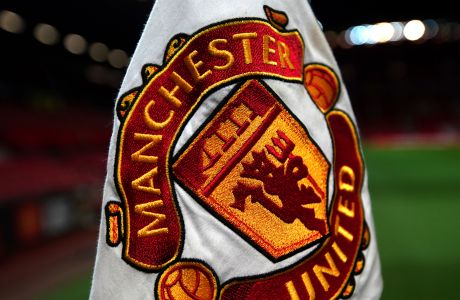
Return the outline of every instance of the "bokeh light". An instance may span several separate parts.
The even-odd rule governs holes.
[[[126,67],[129,61],[129,60],[128,56],[126,52],[120,49],[113,49],[115,50],[111,50],[108,55],[108,60],[111,65],[116,68],[121,68]]]
[[[81,55],[82,54],[86,51],[87,47],[87,43],[85,39],[80,35],[76,34],[69,34],[65,36],[64,41],[64,45],[67,50],[72,53],[77,55]]]
[[[419,39],[424,35],[425,31],[425,26],[423,22],[419,20],[410,20],[404,27],[403,33],[405,37],[405,38],[411,41],[415,41]]]
[[[103,62],[107,60],[108,52],[109,54],[109,49],[104,43],[96,42],[97,43],[92,43],[89,47],[89,54],[91,58],[95,61],[99,62]]]
[[[53,45],[59,42],[60,35],[58,31],[54,26],[48,24],[42,23],[40,23],[35,26],[34,31],[34,37],[40,42],[47,45]]]
[[[24,19],[19,15],[13,12],[5,10],[4,10],[0,12],[0,28],[8,32],[13,33],[19,33],[23,32],[26,26]]]
[[[393,37],[395,30],[391,23],[385,22],[381,22],[383,23],[378,23],[370,27],[370,40],[374,41],[374,43],[384,43],[390,41]]]

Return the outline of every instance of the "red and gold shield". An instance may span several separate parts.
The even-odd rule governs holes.
[[[250,80],[241,86],[226,102],[204,127],[196,137],[178,156],[173,166],[173,172],[180,183],[187,188],[197,201],[234,230],[273,261],[279,260],[309,246],[329,233],[327,218],[327,181],[330,166],[320,149],[311,139],[306,129],[286,107],[269,87],[257,80]]]

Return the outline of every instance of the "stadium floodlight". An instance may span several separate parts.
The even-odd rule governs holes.
[[[353,45],[362,45],[368,42],[369,38],[369,30],[367,25],[358,25],[360,26],[355,26],[351,28],[352,29],[348,31],[347,38],[351,43]]]
[[[404,24],[401,22],[392,22],[389,24],[391,24],[394,30],[392,37],[390,39],[391,43],[392,42],[400,41],[404,36],[403,32],[404,28]]]
[[[404,28],[403,33],[406,39],[411,41],[415,41],[419,39],[424,35],[425,31],[425,26],[423,22],[419,20],[412,20],[405,24]]]
[[[385,43],[391,40],[395,32],[395,30],[391,23],[386,22],[382,22],[371,26],[370,33],[370,40],[374,41],[374,43]]]

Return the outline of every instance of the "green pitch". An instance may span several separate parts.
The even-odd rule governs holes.
[[[460,295],[456,288],[460,269],[460,160],[460,149],[409,149],[401,150],[368,148],[364,151],[369,171],[369,187],[371,194],[381,257],[385,284],[383,299],[457,299]]]
[[[432,148],[414,149],[382,149],[371,147],[365,147],[364,153],[369,175],[369,183],[377,232],[377,236],[381,257],[385,287],[383,296],[383,300],[432,299],[457,299],[460,294],[457,290],[458,273],[460,268],[460,149],[436,149]],[[87,299],[90,286],[90,274],[48,294],[42,299]]]

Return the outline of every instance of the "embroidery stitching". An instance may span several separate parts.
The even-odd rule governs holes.
[[[166,65],[162,68],[151,65],[146,66],[143,71],[144,85],[127,93],[118,104],[119,116],[122,121],[119,131],[115,178],[116,185],[123,202],[124,217],[123,259],[132,265],[145,271],[158,271],[177,259],[181,251],[183,234],[182,221],[171,184],[169,170],[170,152],[185,123],[205,95],[212,90],[240,79],[258,75],[299,82],[302,80],[302,64],[303,42],[297,31],[283,32],[279,31],[266,22],[258,19],[241,19],[243,20],[225,22],[207,27],[184,42],[185,35],[176,36],[168,46],[165,56]],[[272,60],[277,48],[251,47],[251,42],[263,43],[263,36],[268,36],[272,43],[282,45],[283,51],[278,57],[293,68],[264,63],[265,51]],[[199,50],[204,45],[208,45],[209,52],[205,63]],[[235,34],[248,31],[254,33],[254,38],[243,36],[235,38]],[[237,57],[238,50],[242,46],[245,51]],[[250,54],[252,58],[252,64],[245,64]],[[216,48],[222,44],[227,45],[226,49]],[[153,251],[143,251],[147,247],[151,247]],[[221,42],[225,36],[226,43]]]
[[[326,222],[327,182],[329,164],[317,146],[311,141],[307,132],[287,109],[268,86],[251,79],[235,92],[216,115],[177,159],[173,166],[175,176],[181,182],[196,196],[197,201],[227,223],[256,247],[260,248],[271,260],[276,261],[293,254],[328,234],[329,230]],[[270,230],[276,226],[277,231]]]
[[[355,277],[363,271],[365,260],[362,250],[368,248],[370,237],[360,197],[364,170],[356,128],[347,114],[334,108],[340,94],[340,82],[335,72],[326,65],[314,63],[303,66],[303,41],[298,31],[285,31],[288,20],[286,13],[263,6],[269,22],[258,19],[232,20],[210,25],[189,36],[182,33],[175,35],[166,46],[163,66],[145,65],[142,71],[143,84],[121,95],[116,108],[121,124],[118,137],[115,180],[122,202],[109,201],[105,208],[107,226],[106,241],[112,248],[123,242],[122,258],[134,267],[146,272],[159,272],[154,294],[161,299],[189,298],[194,299],[285,299],[316,298],[325,299],[348,298],[354,293]],[[218,277],[209,264],[198,260],[180,258],[183,246],[184,226],[171,181],[171,175],[208,211],[231,228],[274,263],[320,242],[322,246],[295,264],[280,270],[247,278],[234,278],[220,286]],[[334,163],[330,165],[303,125],[267,85],[258,79],[264,77],[303,84],[311,99],[325,116],[334,145]],[[231,83],[245,80],[174,158],[170,154],[185,124],[208,93]],[[285,224],[298,226],[274,237],[262,230],[267,218]],[[331,209],[327,211],[327,183],[330,168],[334,171],[335,187]],[[197,162],[202,164],[201,175],[195,171]]]
[[[155,290],[156,298],[162,300],[185,299],[189,299],[210,300],[217,299],[218,293],[218,280],[214,271],[204,262],[196,260],[181,260],[164,270],[159,276]]]
[[[233,279],[223,285],[219,299],[233,299],[237,294],[239,299],[336,299],[340,297],[349,297],[353,293],[355,281],[353,276],[359,268],[360,261],[359,254],[368,243],[369,234],[364,222],[364,214],[360,197],[364,170],[356,129],[347,114],[338,110],[331,110],[326,117],[334,143],[334,172],[336,180],[332,206],[329,216],[329,222],[332,229],[331,235],[323,242],[321,248],[299,262],[282,270],[262,275],[246,278]]]

